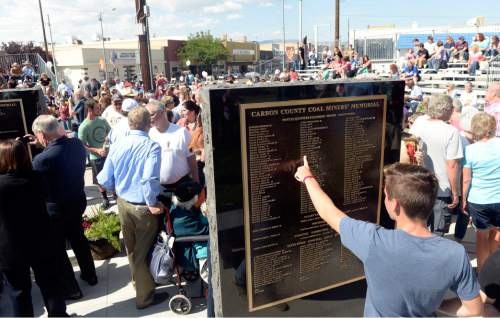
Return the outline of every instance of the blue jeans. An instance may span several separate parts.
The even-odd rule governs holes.
[[[442,236],[448,232],[451,221],[451,215],[450,210],[447,205],[451,203],[452,201],[451,197],[437,197],[431,214],[428,221],[428,225],[430,229],[434,234]]]
[[[408,104],[409,108],[409,112],[412,113],[416,113],[416,111],[420,103],[420,101],[412,100],[411,102],[410,100]]]
[[[473,76],[477,75],[476,74],[476,71],[479,70],[479,62],[476,61],[472,63],[469,67],[469,74]]]
[[[66,120],[62,120],[63,126],[66,131],[71,131],[72,127],[72,119],[70,118]]]
[[[490,57],[496,57],[499,53],[499,49],[495,49],[491,48],[485,51],[485,56]]]
[[[439,60],[436,59],[432,59],[427,62],[429,70],[430,69],[432,69],[436,71],[439,70]]]

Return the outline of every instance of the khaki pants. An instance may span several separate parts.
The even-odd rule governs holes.
[[[150,273],[146,258],[151,246],[158,233],[159,225],[159,219],[156,215],[152,215],[147,206],[133,205],[120,198],[117,200],[122,231],[130,268],[132,279],[135,283],[136,291],[136,307],[143,307],[148,306],[153,300],[156,285]]]

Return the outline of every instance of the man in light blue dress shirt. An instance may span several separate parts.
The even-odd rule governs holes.
[[[148,252],[158,233],[159,225],[158,215],[164,212],[162,205],[156,198],[160,192],[160,174],[161,152],[160,146],[149,138],[148,133],[150,126],[150,115],[145,108],[139,107],[132,110],[128,115],[128,121],[130,128],[129,134],[116,142],[111,149],[103,168],[97,178],[99,183],[107,189],[116,191],[118,198],[118,206],[122,230],[132,276],[136,289],[136,305],[139,310],[161,302],[169,296],[165,293],[155,295],[155,284],[149,270],[146,260]]]

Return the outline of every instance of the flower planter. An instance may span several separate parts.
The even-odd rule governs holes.
[[[114,213],[104,213],[102,209],[96,208],[91,211],[93,212],[83,216],[82,225],[86,237],[90,246],[92,256],[94,260],[102,260],[111,258],[121,250],[121,246],[119,237],[120,231],[120,224],[118,215]]]
[[[107,239],[99,239],[93,241],[89,240],[89,244],[90,246],[92,256],[94,260],[103,260],[111,258],[119,252],[119,251],[112,246]]]

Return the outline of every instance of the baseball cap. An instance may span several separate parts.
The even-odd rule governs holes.
[[[122,96],[118,94],[114,94],[112,97],[112,101],[114,102],[115,101],[123,101],[123,100]]]
[[[137,102],[133,99],[132,98],[128,98],[124,100],[123,99],[122,107],[122,111],[126,112],[130,112],[131,111],[135,108],[139,106]]]

